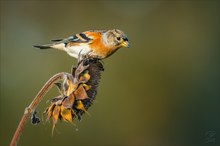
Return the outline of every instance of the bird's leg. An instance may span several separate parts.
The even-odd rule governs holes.
[[[80,53],[83,51],[81,49],[78,55],[78,59],[77,62],[79,65],[82,60],[86,60],[86,59],[90,58],[92,50],[91,50],[87,53],[85,55]]]
[[[82,57],[81,60],[85,60],[89,58],[91,58],[91,54],[92,50],[88,51],[86,54],[82,54],[81,57]]]
[[[82,59],[84,63],[82,64],[85,66],[89,64],[89,62],[92,62],[97,59],[97,58],[93,56],[93,51],[91,50],[88,52],[84,55],[83,54],[83,59]]]
[[[81,54],[82,50],[81,49],[78,55],[77,62],[78,65],[80,63],[82,55],[81,57]]]
[[[90,50],[85,56],[85,58],[90,58],[92,56],[92,52],[94,51]]]

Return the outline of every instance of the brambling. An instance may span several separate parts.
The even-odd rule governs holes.
[[[62,39],[50,40],[54,43],[43,45],[35,45],[34,47],[42,49],[47,49],[51,48],[64,51],[68,53],[71,56],[79,60],[78,55],[83,56],[87,55],[90,57],[94,58],[103,59],[108,57],[118,50],[119,48],[124,47],[128,48],[129,44],[127,36],[124,32],[118,29],[114,29],[112,30],[92,30],[79,33],[64,39]]]

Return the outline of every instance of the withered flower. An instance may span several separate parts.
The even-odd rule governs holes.
[[[60,95],[50,100],[51,103],[49,107],[45,110],[44,114],[46,114],[47,119],[46,117],[47,122],[51,117],[53,120],[53,124],[52,133],[59,119],[70,123],[73,124],[73,120],[76,116],[80,122],[81,118],[81,117],[83,113],[88,113],[87,110],[91,105],[93,102],[97,93],[97,89],[98,85],[101,75],[101,71],[104,71],[103,66],[100,60],[96,59],[88,58],[84,58],[83,60],[79,62],[77,67],[73,67],[72,72],[72,74],[68,74],[67,72],[62,82],[55,83],[55,84],[58,88]]]
[[[37,110],[34,110],[31,116],[31,123],[34,125],[38,124],[39,122],[40,124],[40,120],[39,117],[36,116],[37,112]]]

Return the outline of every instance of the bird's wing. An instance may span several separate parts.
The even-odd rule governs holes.
[[[103,32],[99,31],[84,31],[86,32],[82,32],[69,37],[69,38],[61,40],[62,41],[53,42],[56,44],[64,43],[66,47],[67,46],[73,46],[78,45],[84,43],[88,44],[92,44],[93,43],[101,38],[101,33]]]
[[[77,45],[81,43],[93,43],[93,40],[95,40],[101,37],[101,33],[104,31],[100,30],[98,31],[94,30],[90,30],[92,31],[87,31],[79,33],[64,39],[57,39],[51,40],[52,43],[51,44],[41,45],[37,45],[33,46],[41,49],[54,48],[59,48],[61,47],[62,49],[63,44],[66,46],[72,46]]]
[[[55,39],[51,40],[51,42],[58,42],[64,40],[62,39]]]
[[[100,38],[103,31],[99,30],[90,30],[92,31],[87,31],[82,33],[89,38],[92,38],[92,40],[96,40]]]
[[[65,39],[61,39],[51,40],[52,41],[55,43],[66,43],[64,44],[73,43],[88,43],[93,40],[93,38],[88,36],[86,32],[81,32],[83,33],[79,33],[69,37]]]

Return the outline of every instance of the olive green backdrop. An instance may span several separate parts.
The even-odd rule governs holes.
[[[103,73],[95,103],[88,111],[92,116],[84,115],[81,122],[76,122],[78,128],[64,122],[59,122],[52,138],[51,134],[52,122],[33,126],[28,120],[19,142],[19,146],[42,145],[176,145],[219,145],[220,135],[220,46],[220,2],[216,0],[192,1],[103,1],[96,0],[86,1],[19,1],[1,0],[1,11],[0,15],[1,25],[1,81],[0,114],[0,145],[9,145],[10,140],[24,111],[41,87],[50,77],[58,72],[64,71],[69,72],[72,65],[76,64],[75,59],[70,57],[65,53],[54,50],[37,50],[31,45],[48,43],[50,39],[66,37],[79,32],[92,29],[107,29],[118,28],[126,32],[131,44],[131,48],[122,48],[112,56],[104,61],[105,72]],[[54,87],[37,108],[39,117],[48,105],[46,101],[58,94]]]

